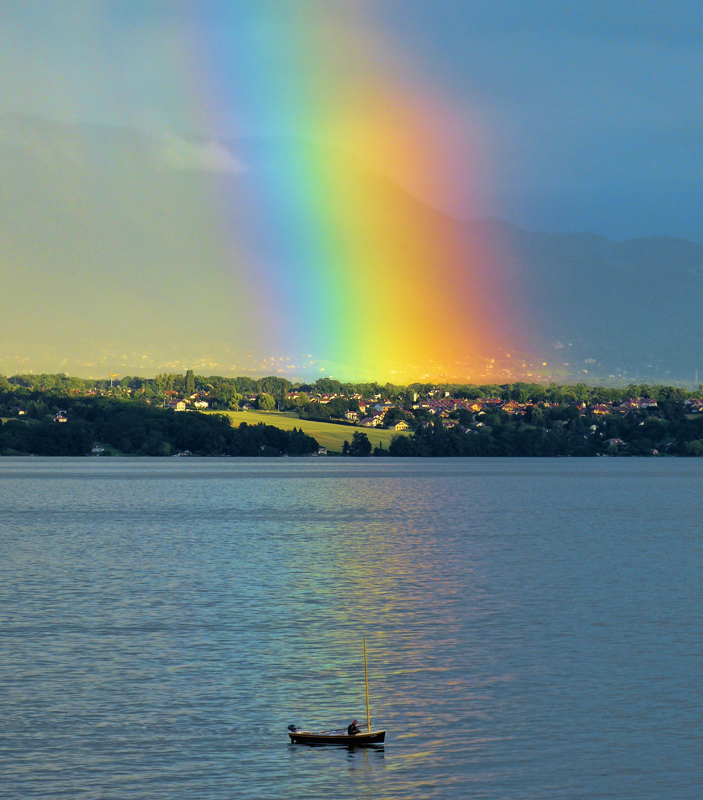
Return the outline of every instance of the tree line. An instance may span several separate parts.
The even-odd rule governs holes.
[[[229,377],[196,375],[191,369],[184,373],[163,373],[154,377],[124,376],[111,379],[84,379],[63,374],[21,374],[8,377],[0,376],[0,392],[14,392],[18,393],[47,392],[60,396],[89,392],[109,392],[114,396],[131,397],[162,398],[170,391],[184,397],[202,391],[224,411],[233,402],[249,396],[265,394],[271,397],[276,405],[283,403],[292,406],[306,405],[313,395],[334,394],[347,399],[356,394],[366,398],[378,398],[410,404],[414,397],[442,396],[447,394],[453,397],[466,399],[493,398],[522,403],[542,403],[575,404],[582,401],[591,404],[618,403],[633,397],[649,397],[656,400],[680,402],[690,397],[703,397],[703,385],[694,390],[666,385],[630,384],[621,388],[594,386],[578,383],[574,385],[540,384],[520,382],[501,384],[416,383],[407,385],[373,382],[343,382],[330,378],[321,378],[312,383],[292,382],[276,375],[255,379],[247,376]],[[286,397],[291,391],[299,394],[298,403]]]
[[[126,402],[113,398],[81,398],[67,404],[64,398],[49,397],[40,405],[46,408],[60,400],[66,413],[67,422],[57,422],[50,413],[26,422],[22,419],[7,419],[0,428],[0,453],[7,455],[30,454],[56,456],[81,456],[91,453],[95,444],[103,446],[102,455],[120,454],[146,456],[169,456],[185,452],[205,456],[260,456],[303,455],[318,452],[318,442],[298,429],[286,431],[264,424],[252,425],[242,424],[235,428],[228,416],[215,414],[181,413],[140,403]]]
[[[701,396],[700,388],[695,392],[676,387],[635,385],[619,389],[584,386],[545,386],[517,383],[499,386],[453,387],[453,396],[469,399],[494,396],[527,404],[522,415],[513,415],[487,406],[479,413],[457,408],[445,422],[423,409],[391,408],[386,414],[385,420],[405,419],[411,423],[413,434],[394,437],[389,447],[372,448],[364,431],[354,431],[345,444],[344,453],[351,456],[523,456],[664,455],[703,456],[703,413],[693,415],[684,400]],[[136,455],[169,455],[183,451],[204,455],[266,455],[315,453],[318,443],[298,429],[288,433],[269,425],[233,427],[228,416],[181,413],[165,409],[145,391],[115,386],[112,393],[86,395],[86,385],[79,386],[76,379],[60,375],[0,377],[0,417],[6,418],[0,429],[0,454],[82,455],[90,451],[95,443],[108,445],[104,451]],[[209,378],[208,398],[228,396],[222,392],[248,387],[261,390],[255,401],[260,408],[273,409],[277,402],[294,401],[301,420],[339,417],[360,407],[356,398],[340,396],[325,404],[310,404],[310,396],[283,378],[251,379]],[[381,395],[409,408],[417,392],[403,386],[399,397],[393,398],[390,385],[345,384],[323,379],[313,384],[300,384],[311,393],[359,390],[382,389]],[[635,396],[657,399],[657,407],[624,414],[594,414],[596,403],[618,403]],[[157,376],[153,381],[162,391],[197,391],[204,380],[190,371],[183,375]],[[418,384],[414,388],[438,394],[436,385]],[[68,421],[54,421],[62,409]],[[586,403],[585,411],[576,407],[579,402]],[[543,401],[553,405],[529,405]]]
[[[449,428],[441,416],[417,427],[411,435],[395,435],[386,449],[381,445],[373,449],[366,433],[357,430],[350,441],[345,441],[343,452],[351,456],[404,457],[547,457],[570,456],[576,457],[611,456],[703,456],[703,414],[687,414],[678,406],[669,407],[670,417],[645,412],[623,416],[606,416],[580,415],[572,406],[537,410],[531,419],[515,418],[499,410],[480,415],[481,422],[470,427],[459,425]],[[467,411],[458,414],[467,425],[471,425]]]

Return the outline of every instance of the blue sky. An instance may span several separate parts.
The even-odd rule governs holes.
[[[564,2],[379,0],[335,4],[349,19],[349,36],[355,36],[355,24],[368,28],[391,45],[401,72],[405,63],[414,65],[412,81],[419,73],[482,123],[494,195],[481,211],[535,230],[590,231],[618,238],[653,235],[679,235],[703,242],[703,6],[698,2]],[[206,130],[203,118],[194,118],[188,95],[207,87],[184,87],[190,76],[172,66],[183,54],[174,52],[174,43],[235,38],[256,24],[296,25],[302,12],[309,14],[313,2],[130,2],[5,1],[0,8],[0,112],[21,112],[49,118],[172,130],[185,134],[230,135],[238,132],[234,114],[231,129]]]

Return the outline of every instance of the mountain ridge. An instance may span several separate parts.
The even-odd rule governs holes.
[[[266,147],[276,151],[275,140],[209,140],[205,137],[155,136],[130,129],[43,122],[36,118],[0,116],[0,242],[4,290],[0,302],[5,328],[0,370],[7,372],[99,369],[109,364],[141,373],[203,362],[242,373],[248,366],[238,353],[267,340],[241,323],[249,299],[240,297],[234,275],[255,275],[252,265],[224,251],[219,230],[204,210],[217,192],[226,193],[233,205],[246,203],[262,173],[276,163],[263,164]],[[549,370],[526,367],[519,377],[594,382],[696,382],[698,371],[703,377],[703,354],[696,335],[703,299],[703,244],[663,234],[619,240],[588,232],[535,232],[496,218],[462,220],[431,208],[386,177],[375,173],[372,183],[375,200],[392,205],[398,226],[408,219],[430,230],[459,230],[467,243],[480,245],[492,255],[476,290],[498,270],[529,321],[522,356],[527,364],[547,361]],[[163,336],[175,322],[208,320],[199,347],[185,337]],[[340,150],[324,154],[352,181],[363,165]],[[174,286],[174,266],[187,266]],[[29,313],[41,321],[41,326],[27,326]],[[164,154],[165,143],[172,145],[172,164]],[[288,145],[305,149],[318,146],[305,142]],[[363,217],[347,225],[365,225]],[[84,329],[96,334],[87,342]]]

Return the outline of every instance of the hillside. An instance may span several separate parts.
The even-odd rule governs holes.
[[[277,412],[249,411],[245,412],[226,412],[232,420],[232,425],[237,427],[243,423],[254,425],[261,423],[279,428],[286,431],[290,431],[295,428],[314,438],[320,446],[324,447],[331,451],[341,453],[344,441],[351,441],[355,432],[362,431],[367,434],[369,440],[374,448],[382,444],[387,449],[390,445],[393,436],[398,435],[393,431],[371,428],[363,428],[309,420],[301,420],[295,413]]]

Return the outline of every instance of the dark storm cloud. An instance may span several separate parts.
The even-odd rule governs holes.
[[[703,8],[699,3],[627,2],[510,2],[382,3],[374,6],[376,17],[398,44],[422,59],[429,70],[487,119],[493,140],[488,143],[495,169],[496,213],[530,227],[565,230],[588,229],[618,237],[665,233],[703,238],[702,191],[703,165]]]

